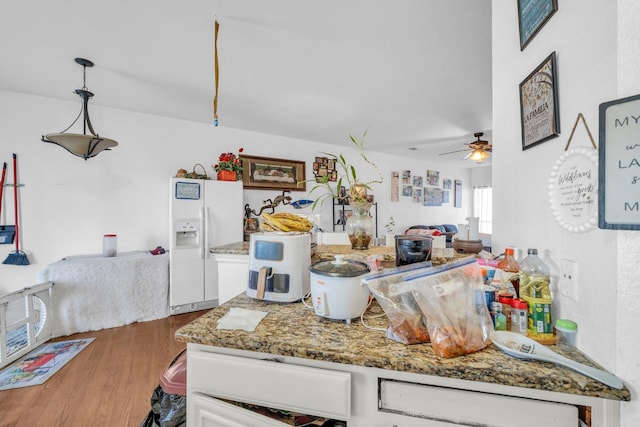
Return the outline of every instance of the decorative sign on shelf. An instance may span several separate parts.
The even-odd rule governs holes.
[[[562,156],[557,160],[552,169],[549,182],[549,201],[552,213],[554,217],[562,227],[571,232],[586,232],[596,228],[598,215],[597,207],[598,169],[598,160],[597,147],[583,115],[579,113]],[[591,141],[592,148],[581,147],[569,149],[573,137],[577,126],[581,119]]]
[[[599,135],[600,139],[599,152],[599,228],[606,229],[640,230],[640,95],[628,97],[600,104],[599,111]]]

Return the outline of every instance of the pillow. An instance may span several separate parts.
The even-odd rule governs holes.
[[[452,224],[443,224],[444,229],[445,227],[446,232],[458,233],[459,230],[458,230],[457,226],[456,226]]]
[[[432,229],[438,230],[442,233],[445,233],[447,231],[444,226],[440,225],[430,225],[432,226],[428,226]]]

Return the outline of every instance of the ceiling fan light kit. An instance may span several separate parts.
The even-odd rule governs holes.
[[[469,148],[462,150],[458,150],[439,154],[444,155],[449,154],[471,150],[471,152],[466,155],[462,160],[471,160],[477,163],[481,163],[485,160],[490,157],[490,153],[492,152],[492,144],[485,140],[479,139],[483,136],[483,132],[477,132],[473,134],[477,138],[476,140],[466,144]]]
[[[92,61],[82,58],[75,58],[75,62],[83,67],[83,87],[74,91],[82,100],[81,108],[80,112],[73,122],[65,129],[59,133],[51,133],[42,136],[41,141],[58,145],[62,147],[71,153],[86,160],[97,155],[103,151],[107,151],[118,145],[118,142],[109,138],[99,136],[94,130],[90,120],[88,109],[88,100],[95,95],[86,88],[86,68],[94,65]],[[83,133],[66,133],[78,120],[82,115],[83,119]]]

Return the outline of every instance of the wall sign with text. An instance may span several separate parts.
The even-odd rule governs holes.
[[[558,223],[567,230],[573,232],[587,232],[597,227],[598,212],[597,208],[598,168],[598,155],[596,149],[580,147],[570,149],[564,152],[552,169],[549,184],[549,200],[552,214]]]
[[[640,230],[640,94],[600,104],[599,114],[599,228],[606,229]]]

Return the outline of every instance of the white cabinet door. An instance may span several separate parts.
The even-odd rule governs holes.
[[[199,393],[195,393],[189,396],[188,403],[189,408],[187,419],[187,427],[285,427],[288,425],[241,408]]]
[[[382,379],[380,383],[380,411],[411,416],[423,420],[423,426],[440,426],[439,422],[448,422],[455,425],[489,425],[499,427],[509,427],[513,426],[524,427],[564,427],[578,425],[578,411],[576,406],[567,404],[478,392]],[[413,426],[409,423],[397,423],[398,427]],[[378,423],[378,427],[387,426]]]

